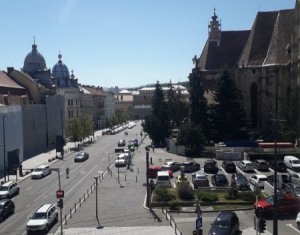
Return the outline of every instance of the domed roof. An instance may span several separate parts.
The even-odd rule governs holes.
[[[63,78],[69,78],[70,76],[68,68],[62,61],[61,58],[62,58],[62,54],[61,56],[60,52],[58,56],[59,60],[53,67],[52,71],[52,75],[53,77],[58,79]]]
[[[46,63],[44,58],[37,50],[37,45],[34,43],[32,46],[32,51],[29,53],[27,55],[24,61],[24,65],[22,70],[27,73],[30,73],[38,71],[42,71],[46,70]]]

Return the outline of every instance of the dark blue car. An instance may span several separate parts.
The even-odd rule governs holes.
[[[219,215],[217,217],[212,224],[211,228],[209,231],[208,235],[232,235],[236,234],[239,230],[239,219],[234,211],[221,211]]]

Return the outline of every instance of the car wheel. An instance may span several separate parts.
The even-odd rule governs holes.
[[[300,230],[300,222],[297,223],[298,230]]]
[[[47,233],[49,230],[49,225],[47,224],[45,229],[45,233]]]
[[[1,223],[4,219],[4,217],[2,216],[0,216],[0,221]]]
[[[58,221],[58,214],[57,214],[54,221],[55,221],[56,224]]]

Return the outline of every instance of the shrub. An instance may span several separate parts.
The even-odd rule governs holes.
[[[160,188],[159,186],[155,188],[154,193],[154,200],[161,202],[167,202],[174,199],[175,198],[175,194],[174,196],[170,191],[165,188],[161,187]]]
[[[170,207],[170,210],[179,210],[179,204],[177,200],[173,200],[168,202],[168,206]]]
[[[255,193],[251,191],[246,191],[248,192],[240,192],[238,193],[238,197],[241,201],[242,200],[250,202],[254,202],[256,198]]]
[[[194,196],[191,188],[190,185],[182,183],[178,185],[177,189],[178,197],[183,200],[190,200],[194,199]]]
[[[208,202],[214,202],[218,201],[218,195],[216,193],[210,192],[202,192],[199,194],[199,198],[201,201]]]

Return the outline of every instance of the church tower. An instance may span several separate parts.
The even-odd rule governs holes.
[[[214,14],[211,18],[210,24],[208,25],[209,37],[209,42],[216,42],[218,47],[219,45],[220,47],[221,37],[221,25],[218,19],[218,17],[215,12],[215,7],[214,10]]]

